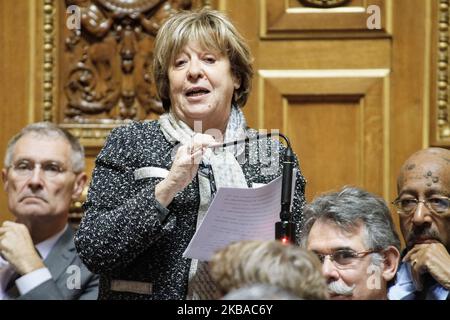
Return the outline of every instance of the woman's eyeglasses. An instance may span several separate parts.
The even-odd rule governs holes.
[[[362,258],[369,254],[371,254],[380,251],[378,250],[368,250],[357,252],[353,250],[349,249],[342,249],[334,252],[330,254],[322,254],[315,252],[319,259],[322,264],[323,264],[327,255],[337,268],[342,269],[346,269],[354,267],[357,261]]]
[[[450,205],[450,198],[446,197],[439,197],[435,196],[435,197],[428,198],[424,200],[419,200],[415,198],[401,198],[394,201],[391,203],[397,208],[397,212],[401,215],[408,216],[415,212],[417,208],[419,203],[423,203],[429,210],[437,214],[442,215],[448,213]]]

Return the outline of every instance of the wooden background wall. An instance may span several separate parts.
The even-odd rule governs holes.
[[[239,29],[249,41],[255,60],[256,75],[253,84],[253,92],[244,111],[252,128],[277,129],[289,136],[299,157],[302,169],[308,181],[307,190],[308,200],[321,193],[348,184],[363,187],[391,201],[395,198],[395,179],[402,162],[414,151],[432,145],[450,146],[448,113],[448,0],[353,0],[338,8],[320,9],[309,7],[306,2],[324,2],[311,0],[216,0],[212,1],[193,1],[193,6],[208,5],[228,13]],[[92,170],[96,153],[109,129],[123,122],[109,119],[106,113],[86,117],[87,125],[67,116],[67,104],[70,99],[64,92],[70,72],[70,53],[64,43],[70,36],[64,25],[66,5],[77,1],[56,2],[52,0],[26,1],[2,0],[0,4],[0,78],[0,154],[3,160],[5,146],[9,138],[27,123],[47,119],[62,124],[80,136],[89,152],[87,157],[88,171]],[[371,5],[377,5],[381,15],[381,30],[369,30],[366,23],[371,14],[365,11]],[[10,218],[7,208],[5,195],[0,193],[0,221]],[[144,103],[137,104],[138,119],[157,118],[156,112],[143,113]],[[123,91],[119,105],[127,106]],[[119,111],[112,111],[108,116],[118,118]],[[127,80],[126,74],[120,80],[123,85]],[[158,2],[149,0],[141,3]]]

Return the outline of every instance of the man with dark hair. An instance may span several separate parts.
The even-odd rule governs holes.
[[[303,246],[317,254],[322,263],[322,271],[326,279],[331,299],[353,299],[362,300],[387,298],[387,282],[394,278],[398,266],[400,242],[395,230],[389,210],[383,200],[361,189],[347,187],[338,192],[325,194],[317,198],[305,208],[305,221],[303,233]]]
[[[78,141],[69,133],[53,124],[44,122],[29,125],[11,139],[7,147],[2,175],[5,190],[8,195],[8,206],[16,221],[5,221],[0,227],[0,299],[96,299],[98,294],[98,277],[87,270],[77,255],[73,240],[74,232],[67,222],[71,202],[79,197],[85,185],[87,177],[84,171],[84,151]]]
[[[406,161],[402,167],[397,181],[398,197],[393,203],[397,208],[400,219],[401,228],[406,244],[405,254],[396,277],[395,285],[389,289],[389,298],[393,299],[418,300],[426,299],[433,300],[449,300],[450,278],[450,159],[450,150],[439,148],[428,148],[415,153]]]

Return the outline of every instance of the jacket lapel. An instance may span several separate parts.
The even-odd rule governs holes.
[[[67,229],[63,234],[58,241],[57,241],[47,257],[44,262],[47,267],[52,275],[53,279],[57,280],[73,260],[76,254],[75,246],[73,241],[74,233],[73,229],[69,225]]]

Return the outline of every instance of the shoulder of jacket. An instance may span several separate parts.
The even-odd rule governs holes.
[[[132,121],[123,125],[119,126],[115,128],[111,131],[111,135],[112,134],[137,133],[146,131],[151,130],[149,131],[159,130],[159,124],[157,120],[153,120],[149,121]]]

